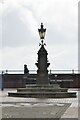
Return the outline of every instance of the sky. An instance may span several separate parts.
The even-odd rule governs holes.
[[[48,59],[50,63],[50,65],[48,69],[55,70],[62,70],[66,69],[67,70],[78,69],[78,0],[0,0],[0,50],[0,60],[1,64],[0,65],[0,69],[10,70],[15,69],[21,69],[21,71],[24,67],[24,64],[27,64],[29,69],[32,70],[36,70],[37,68],[35,64],[38,58],[37,53],[40,48],[39,44],[40,40],[38,32],[38,28],[40,28],[40,25],[42,21],[44,25],[44,28],[46,28],[46,33],[44,42],[47,43],[45,47],[48,53]]]

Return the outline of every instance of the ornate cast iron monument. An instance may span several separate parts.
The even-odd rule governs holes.
[[[45,48],[44,49],[45,42],[44,44],[44,40],[46,29],[43,28],[43,23],[41,23],[41,27],[42,28],[38,29],[41,41],[41,43],[39,45],[41,46],[38,52],[38,60],[36,64],[36,65],[38,68],[37,73],[37,77],[36,84],[39,85],[49,85],[48,72],[47,68],[49,67],[50,63],[48,63],[47,54],[48,56],[48,54]]]
[[[76,97],[76,93],[74,92],[70,92],[66,91],[69,89],[65,88],[61,88],[57,82],[56,80],[55,84],[50,84],[50,82],[48,76],[48,70],[47,68],[49,67],[50,63],[48,63],[48,59],[47,56],[48,54],[44,46],[45,46],[44,40],[46,29],[43,28],[43,23],[41,23],[41,27],[42,28],[38,29],[41,41],[40,45],[39,43],[40,47],[40,48],[38,52],[38,59],[37,63],[35,63],[38,69],[37,72],[36,84],[32,84],[26,85],[25,84],[26,88],[18,88],[16,93],[8,93],[8,96],[15,97],[27,97],[31,98],[29,97],[33,98],[31,97],[36,98],[43,98],[41,97],[46,98],[66,98],[70,97],[68,98]]]

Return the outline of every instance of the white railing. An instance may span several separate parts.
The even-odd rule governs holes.
[[[80,70],[48,70],[49,72],[47,73],[52,74],[76,74],[80,73]],[[0,74],[24,74],[24,70],[0,70]],[[29,70],[29,74],[37,74],[37,70]]]

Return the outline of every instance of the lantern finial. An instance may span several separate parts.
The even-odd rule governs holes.
[[[38,30],[41,41],[41,42],[43,46],[43,42],[45,35],[46,29],[42,28],[44,27],[42,22],[41,24],[41,28],[39,29]]]

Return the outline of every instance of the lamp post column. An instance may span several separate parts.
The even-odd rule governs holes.
[[[41,46],[38,52],[38,63],[36,63],[37,69],[38,67],[37,74],[37,82],[35,82],[39,85],[49,85],[48,72],[47,68],[49,67],[50,63],[48,63],[47,54],[48,56],[48,54],[44,46],[45,44],[43,40],[44,40],[46,29],[43,28],[43,24],[41,22],[41,29],[38,29],[41,41],[40,46]]]

